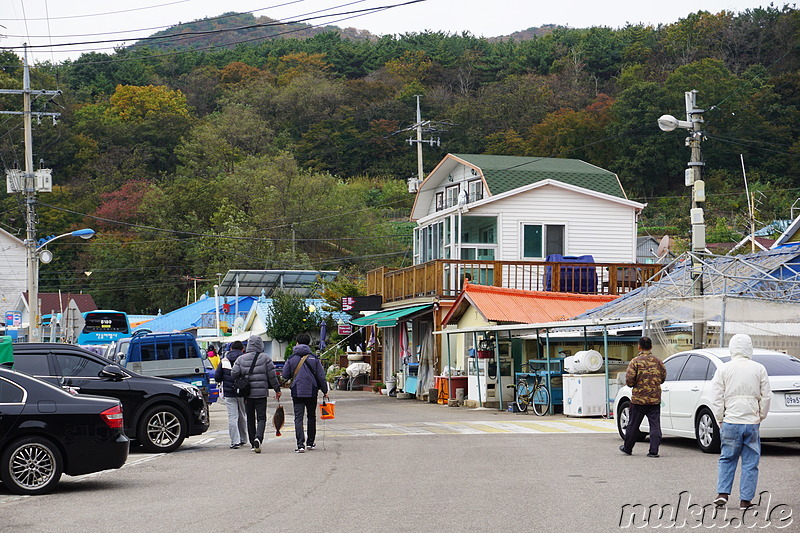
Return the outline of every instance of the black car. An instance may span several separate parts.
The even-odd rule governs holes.
[[[130,443],[123,430],[123,415],[120,401],[110,398],[73,395],[60,388],[0,365],[0,478],[7,489],[16,494],[37,495],[52,490],[63,474],[78,475],[122,467],[127,458]]]
[[[141,375],[113,364],[107,359],[74,345],[54,343],[14,343],[13,348],[14,368],[56,385],[69,388],[79,393],[113,397],[121,401],[124,414],[125,433],[149,452],[171,452],[178,448],[187,436],[203,434],[209,428],[208,407],[199,389],[192,385],[172,380]]]

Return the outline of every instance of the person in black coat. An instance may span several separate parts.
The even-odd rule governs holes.
[[[294,413],[294,422],[297,446],[296,453],[303,453],[306,449],[311,450],[315,449],[317,396],[319,391],[323,391],[323,399],[328,400],[328,387],[321,362],[312,352],[309,346],[310,340],[309,335],[302,333],[295,338],[297,343],[290,358],[286,362],[282,370],[282,378],[292,380],[291,391]],[[303,426],[303,418],[304,410],[307,414],[308,426],[307,439]]]
[[[221,385],[228,415],[228,428],[231,441],[230,449],[237,449],[245,444],[245,438],[247,434],[247,422],[244,398],[239,396],[234,385],[231,371],[235,362],[243,353],[243,344],[238,340],[231,343],[231,348],[220,361],[215,371],[215,381]]]

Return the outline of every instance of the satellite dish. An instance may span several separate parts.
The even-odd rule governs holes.
[[[669,244],[670,240],[669,235],[664,235],[662,238],[656,251],[657,262],[661,262],[669,253]]]

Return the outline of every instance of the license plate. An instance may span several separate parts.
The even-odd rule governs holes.
[[[800,393],[785,393],[785,403],[787,407],[800,407]]]

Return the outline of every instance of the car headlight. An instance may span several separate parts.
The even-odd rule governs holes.
[[[202,397],[202,394],[199,389],[195,386],[190,384],[184,383],[177,382],[171,384],[176,387],[184,390],[193,396],[198,397]]]

